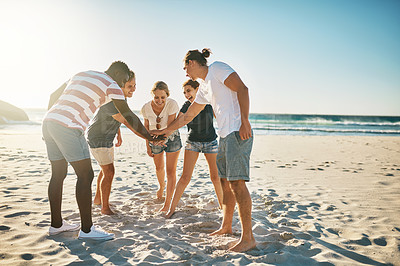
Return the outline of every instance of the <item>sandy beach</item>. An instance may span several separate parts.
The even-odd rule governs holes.
[[[116,240],[102,242],[77,240],[77,232],[64,233],[53,237],[47,236],[50,218],[47,188],[50,177],[50,166],[40,134],[1,134],[0,135],[0,255],[0,265],[60,265],[80,263],[90,265],[142,265],[159,264],[174,265],[178,264],[233,265],[261,264],[284,265],[400,265],[400,137],[300,136],[266,136],[256,135],[251,160],[251,180],[248,185],[253,201],[253,230],[258,243],[256,248],[245,253],[236,253],[225,251],[229,243],[240,236],[240,223],[236,212],[234,218],[234,235],[211,237],[207,235],[218,228],[222,218],[208,173],[207,165],[204,156],[200,156],[192,179],[173,217],[167,220],[156,211],[163,204],[155,200],[157,184],[153,162],[145,153],[145,142],[132,134],[123,134],[123,146],[116,150],[116,174],[110,199],[115,216],[101,216],[99,206],[93,206],[93,219],[95,223],[116,234]],[[70,168],[65,182],[62,207],[64,219],[79,224],[79,216],[75,196],[76,176]],[[179,159],[177,171],[179,177],[183,164],[183,150]],[[93,166],[96,176],[100,168],[93,159]]]

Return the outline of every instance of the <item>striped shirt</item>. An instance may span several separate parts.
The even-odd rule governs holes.
[[[66,127],[71,128],[85,130],[95,111],[102,105],[111,101],[110,99],[125,100],[123,92],[116,82],[104,72],[86,71],[77,74],[70,79],[62,95],[53,106],[45,115],[44,121],[54,121]]]

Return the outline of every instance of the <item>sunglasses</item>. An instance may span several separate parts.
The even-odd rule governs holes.
[[[160,125],[161,119],[161,117],[157,116],[156,121],[157,125],[156,123],[156,128],[158,131],[161,127],[161,123]]]

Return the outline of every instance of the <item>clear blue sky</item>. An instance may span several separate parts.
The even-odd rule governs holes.
[[[143,104],[151,99],[150,90],[154,81],[163,80],[169,85],[172,97],[181,105],[184,101],[181,85],[186,79],[181,60],[189,49],[211,48],[213,53],[209,59],[210,63],[216,60],[227,62],[236,70],[250,90],[252,113],[346,114],[361,115],[400,115],[400,1],[378,0],[328,0],[202,1],[180,0],[170,1],[86,0],[44,1],[0,0],[0,60],[1,90],[0,99],[21,107],[46,107],[49,95],[73,74],[85,70],[106,70],[112,61],[119,60],[125,61],[137,75],[137,90],[129,103],[134,110],[139,110]]]

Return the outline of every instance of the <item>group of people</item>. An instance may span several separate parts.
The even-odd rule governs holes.
[[[131,97],[136,88],[136,80],[134,72],[124,63],[120,61],[115,62],[104,72],[89,71],[78,73],[50,96],[49,109],[43,121],[43,134],[52,170],[48,191],[51,213],[50,235],[56,235],[62,232],[80,230],[77,238],[106,240],[115,238],[113,234],[93,225],[91,211],[92,207],[91,186],[94,175],[90,158],[90,151],[101,167],[97,182],[96,194],[93,203],[101,205],[102,214],[113,214],[109,202],[112,181],[115,173],[114,162],[114,141],[116,136],[116,147],[120,146],[122,142],[120,127],[121,123],[137,135],[146,140],[147,154],[153,158],[159,187],[157,194],[157,199],[162,199],[166,188],[164,203],[160,211],[165,212],[167,219],[173,215],[180,199],[191,178],[199,153],[204,153],[209,167],[210,175],[223,216],[222,226],[210,235],[232,234],[232,222],[235,207],[237,203],[242,230],[241,238],[229,249],[238,253],[255,247],[256,243],[252,232],[251,215],[252,202],[246,183],[249,179],[249,162],[253,141],[253,134],[249,121],[249,98],[248,89],[234,70],[228,65],[222,62],[207,63],[207,59],[210,55],[210,49],[188,51],[184,59],[184,69],[189,79],[182,86],[184,95],[188,101],[179,109],[177,102],[171,98],[167,84],[162,81],[156,82],[151,91],[153,98],[140,109],[144,119],[144,125],[129,107],[126,100]],[[70,224],[62,219],[61,210],[63,182],[67,174],[68,163],[73,167],[77,176],[76,195],[82,225]],[[176,168],[179,154],[182,144],[178,128],[187,124],[189,130],[185,147],[183,173],[176,184]],[[218,124],[219,144],[213,124],[214,116]],[[87,128],[87,141],[84,135]]]

